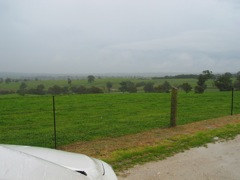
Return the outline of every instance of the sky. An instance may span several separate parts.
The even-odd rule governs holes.
[[[240,72],[240,0],[234,0],[110,0],[0,0],[0,72],[35,73],[87,74],[104,73],[200,73],[204,70],[210,70],[214,72]]]

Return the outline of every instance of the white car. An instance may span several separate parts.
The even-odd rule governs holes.
[[[84,180],[117,180],[116,175],[110,165],[100,160],[86,156],[86,155],[68,152],[53,149],[37,147],[28,146],[10,145],[6,145],[0,144],[0,179],[16,179],[21,180],[25,179],[38,180],[48,179],[55,180],[53,179],[61,180],[59,179],[73,180],[77,179]]]

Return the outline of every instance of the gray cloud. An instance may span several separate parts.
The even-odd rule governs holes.
[[[71,0],[45,0],[41,1],[35,0],[0,0],[0,64],[0,71],[63,73],[103,73],[126,72],[198,72],[207,69],[219,72],[229,71],[233,72],[240,71],[240,36],[239,32],[240,14],[238,1],[214,0],[194,0],[190,1],[184,0],[173,0],[167,1],[151,0],[147,1],[141,0],[128,1],[124,0],[119,1],[105,0],[100,1],[94,0],[85,1]]]

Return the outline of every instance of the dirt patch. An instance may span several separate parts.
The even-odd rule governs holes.
[[[110,156],[112,152],[122,149],[127,149],[135,147],[151,146],[156,144],[165,139],[174,136],[182,134],[191,134],[200,131],[209,129],[213,129],[225,126],[228,124],[233,124],[240,123],[240,115],[228,116],[224,117],[201,121],[189,124],[178,126],[174,128],[154,129],[149,131],[131,135],[124,136],[116,138],[108,138],[100,139],[93,141],[86,142],[84,141],[80,141],[73,144],[67,145],[58,148],[66,151],[75,152],[85,154],[97,158],[105,158]]]

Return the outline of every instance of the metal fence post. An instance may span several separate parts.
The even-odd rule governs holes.
[[[171,99],[171,112],[170,125],[171,127],[175,127],[176,126],[177,112],[177,92],[178,92],[177,88],[172,88]]]

